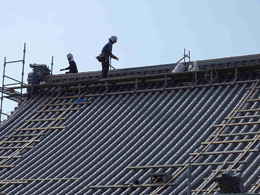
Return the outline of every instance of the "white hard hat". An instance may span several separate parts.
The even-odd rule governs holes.
[[[112,42],[117,42],[117,36],[112,36],[108,39]]]

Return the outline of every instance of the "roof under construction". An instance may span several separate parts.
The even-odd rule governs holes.
[[[24,100],[10,117],[2,124],[0,132],[0,171],[0,193],[28,195],[37,194],[105,194],[109,195],[126,194],[159,194],[163,195],[174,194],[183,195],[188,193],[197,194],[210,194],[219,190],[213,179],[228,170],[240,174],[248,193],[260,193],[260,169],[259,164],[260,134],[259,127],[260,109],[259,105],[260,83],[260,55],[251,55],[235,57],[207,60],[192,62],[188,65],[198,66],[198,70],[178,73],[171,72],[177,64],[171,64],[116,70],[111,71],[108,78],[102,80],[100,72],[55,75],[49,76],[46,83],[35,86],[40,92],[31,98]],[[165,176],[166,180],[156,181],[150,179],[153,174]]]

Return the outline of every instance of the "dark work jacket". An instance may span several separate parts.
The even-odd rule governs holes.
[[[111,41],[110,41],[103,47],[101,55],[105,58],[105,61],[108,61],[110,56],[112,55],[112,45],[113,45]]]
[[[65,68],[65,70],[69,70],[69,73],[78,73],[77,65],[76,65],[75,61],[69,61],[69,67]]]

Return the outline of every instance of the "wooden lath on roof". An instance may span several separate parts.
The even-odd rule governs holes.
[[[43,181],[48,182],[53,182],[70,181],[77,181],[81,178],[30,178],[26,179],[23,178],[21,179],[4,180],[0,180],[0,185],[6,184],[4,185],[17,184],[27,184],[31,182],[39,182]]]
[[[36,109],[30,120],[25,120],[23,124],[20,128],[14,129],[11,135],[5,135],[1,141],[0,139],[0,151],[5,154],[8,150],[8,155],[4,155],[0,156],[0,168],[6,169],[6,168],[10,169],[15,167],[15,160],[22,158],[22,153],[34,147],[34,145],[38,143],[44,139],[44,137],[54,131],[60,131],[65,129],[65,119],[70,116],[69,114],[72,110],[77,112],[80,108],[74,108],[80,105],[74,102],[84,96],[80,94],[75,98],[70,99],[66,98],[66,99],[51,98],[47,101],[51,100],[54,103],[44,104],[39,108],[46,113],[51,113],[56,112],[52,110],[48,111],[50,105],[54,107],[59,106],[63,103],[62,110],[57,110],[56,118],[39,118],[39,114]],[[4,180],[0,180],[0,185],[21,184],[26,184],[31,182],[40,181],[46,181],[50,182],[55,181],[76,181],[80,178],[64,178],[36,178],[20,179]],[[67,104],[71,101],[72,103]],[[55,102],[60,102],[59,104]],[[84,106],[84,104],[81,105]],[[9,163],[12,162],[12,164]]]
[[[215,139],[211,140],[211,136],[208,141],[202,142],[202,144],[210,144],[208,145],[217,144],[223,144],[228,145],[235,144],[239,144],[243,143],[243,149],[238,150],[230,153],[225,159],[228,160],[231,156],[235,157],[232,164],[228,165],[225,163],[217,168],[216,170],[211,173],[209,177],[204,180],[200,186],[195,189],[195,194],[199,194],[202,190],[206,190],[208,194],[209,193],[213,193],[216,189],[216,183],[213,182],[213,180],[217,175],[221,173],[224,167],[226,167],[225,171],[230,171],[234,170],[239,169],[239,165],[241,160],[243,159],[252,152],[260,152],[256,146],[260,139],[260,135],[259,132],[253,132],[247,133],[239,132],[234,136],[230,136],[229,133],[224,136],[223,131],[219,131],[216,135],[217,140]],[[253,97],[258,95],[259,91],[258,86],[260,82],[256,82],[247,95],[242,99],[243,103],[235,111],[232,116],[227,117],[228,121],[220,125],[216,125],[215,127],[229,127],[227,128],[241,126],[255,125],[259,125],[258,121],[254,122],[239,122],[233,123],[232,120],[243,120],[246,118],[247,120],[251,118],[249,117],[242,117],[236,114],[241,113],[240,110],[245,110],[245,107],[251,106],[248,110],[250,110],[252,105],[248,105],[247,102],[254,102],[251,100],[259,101]],[[257,114],[250,115],[249,116],[254,116],[250,119],[256,120],[254,119],[260,119],[259,117],[255,117]],[[240,136],[249,136],[252,138],[245,138],[241,139],[236,136],[242,137]],[[243,116],[248,116],[247,112],[243,112],[246,114]],[[233,156],[237,151],[238,155]],[[221,156],[221,151],[217,151]],[[224,154],[228,151],[223,151]],[[217,136],[221,134],[221,137]],[[256,107],[252,109],[257,109]]]
[[[247,106],[248,99],[252,99],[258,92],[257,87],[259,82],[254,82],[243,98],[239,102],[233,109],[229,114],[225,121],[222,125],[214,125],[212,126],[215,130],[208,140],[202,142],[200,151],[190,153],[192,160],[188,163],[179,164],[157,165],[130,166],[126,168],[133,170],[154,169],[167,169],[172,168],[176,169],[170,180],[168,182],[160,184],[150,195],[154,195],[162,193],[169,186],[173,185],[175,179],[184,173],[184,171],[188,169],[193,166],[217,166],[217,168],[213,170],[209,178],[202,179],[203,188],[190,189],[193,193],[198,194],[202,192],[207,192],[211,193],[217,190],[215,185],[210,188],[205,188],[209,182],[212,182],[212,179],[217,175],[230,170],[238,172],[241,171],[240,165],[248,162],[243,160],[245,156],[252,152],[259,152],[259,149],[252,147],[260,140],[260,136],[259,131],[255,132],[239,132],[227,133],[225,132],[226,128],[233,128],[238,126],[259,125],[259,122],[245,123],[240,122],[235,123],[231,122],[235,119],[243,120],[243,117],[237,119],[237,114],[240,113],[240,110]],[[242,143],[246,145],[241,149],[230,150],[216,151],[209,151],[211,145],[222,144],[226,145],[231,144],[240,144]],[[226,155],[224,162],[196,162],[202,155]],[[115,189],[120,188],[130,188],[133,184],[126,184],[122,185],[97,185],[88,187],[91,189],[107,189],[111,188]],[[230,155],[234,155],[235,153],[237,157],[233,160],[228,160]],[[236,138],[239,136],[253,136],[253,138]],[[135,187],[136,188],[143,187],[137,185],[133,187]],[[254,113],[253,118],[257,118]],[[148,185],[146,184],[140,184],[143,185]]]
[[[241,110],[245,111],[244,107],[248,106],[247,104],[248,100],[252,100],[258,93],[258,83],[260,82],[255,82],[251,88],[247,92],[244,97],[240,101],[231,112],[228,117],[225,118],[225,123],[218,125],[214,125],[213,128],[216,128],[216,132],[205,141],[202,144],[203,149],[197,152],[191,153],[191,155],[194,155],[193,160],[191,160],[190,165],[180,166],[169,182],[172,182],[188,168],[202,155],[221,155],[226,154],[226,159],[223,163],[219,164],[217,169],[213,171],[209,177],[205,179],[199,187],[195,189],[191,189],[194,194],[199,194],[202,192],[213,193],[216,189],[216,184],[214,183],[210,185],[210,187],[206,188],[218,174],[230,170],[241,171],[238,168],[242,160],[248,153],[253,152],[259,152],[258,148],[254,148],[255,144],[260,140],[260,136],[259,132],[249,132],[227,133],[223,133],[226,127],[230,128],[232,127],[250,125],[259,125],[259,122],[239,122],[233,123],[232,120],[245,119],[239,115],[239,118],[236,114],[241,113]],[[213,144],[239,144],[241,143],[246,144],[243,149],[230,151],[208,151],[209,147]],[[167,188],[167,184],[159,187],[150,194],[155,195],[161,193]],[[247,136],[250,135],[254,137],[250,139],[237,139],[237,136]],[[228,161],[230,155],[237,154],[238,154],[234,161]],[[255,114],[251,115],[253,119],[257,118]],[[258,108],[249,108],[250,111],[254,109],[257,111]],[[228,140],[221,140],[224,138],[229,138]],[[248,112],[243,112],[246,114]],[[233,138],[231,141],[230,138]]]

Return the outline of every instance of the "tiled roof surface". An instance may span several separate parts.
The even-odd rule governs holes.
[[[91,187],[125,184],[132,184],[136,178],[142,184],[150,184],[150,174],[154,172],[166,172],[174,177],[180,168],[127,169],[131,166],[188,164],[192,158],[192,153],[201,151],[202,143],[217,132],[216,124],[223,124],[225,119],[231,112],[247,95],[254,82],[247,82],[234,82],[230,84],[221,84],[153,92],[100,95],[85,98],[76,103],[77,99],[71,97],[63,99],[65,95],[61,93],[47,96],[38,96],[30,100],[25,101],[8,121],[1,128],[1,156],[19,156],[15,158],[0,159],[2,165],[13,165],[13,168],[2,168],[0,176],[0,190],[8,194],[26,195],[51,194],[105,194],[109,195],[126,194],[148,194],[159,188],[153,187],[111,188],[97,189]],[[189,189],[197,189],[212,172],[220,166],[194,166],[190,169],[184,170],[161,194],[187,194]],[[260,162],[260,157],[259,153],[260,145],[259,141],[255,141],[252,147],[254,151],[249,152],[235,168],[240,170],[247,189],[252,189],[259,184]],[[204,154],[190,163],[220,163],[226,161],[234,161],[239,154],[239,150],[244,150],[245,142],[231,143],[211,144],[207,152],[233,151],[232,155],[226,154]],[[255,139],[255,135],[259,134],[258,116],[247,119],[233,119],[234,126],[230,125],[225,127],[222,134],[239,133],[242,135],[236,135],[236,140]],[[255,101],[246,103],[241,109],[257,108],[259,102]],[[31,140],[28,145],[9,141],[18,141]],[[251,112],[246,115],[258,115],[259,111]],[[18,146],[22,149],[6,149],[10,146],[14,147]],[[258,97],[258,93],[253,93],[254,98]],[[245,123],[255,122],[255,124],[245,125]],[[258,187],[254,192],[260,192]],[[190,179],[187,175],[191,171]],[[24,149],[29,146],[33,148]]]

